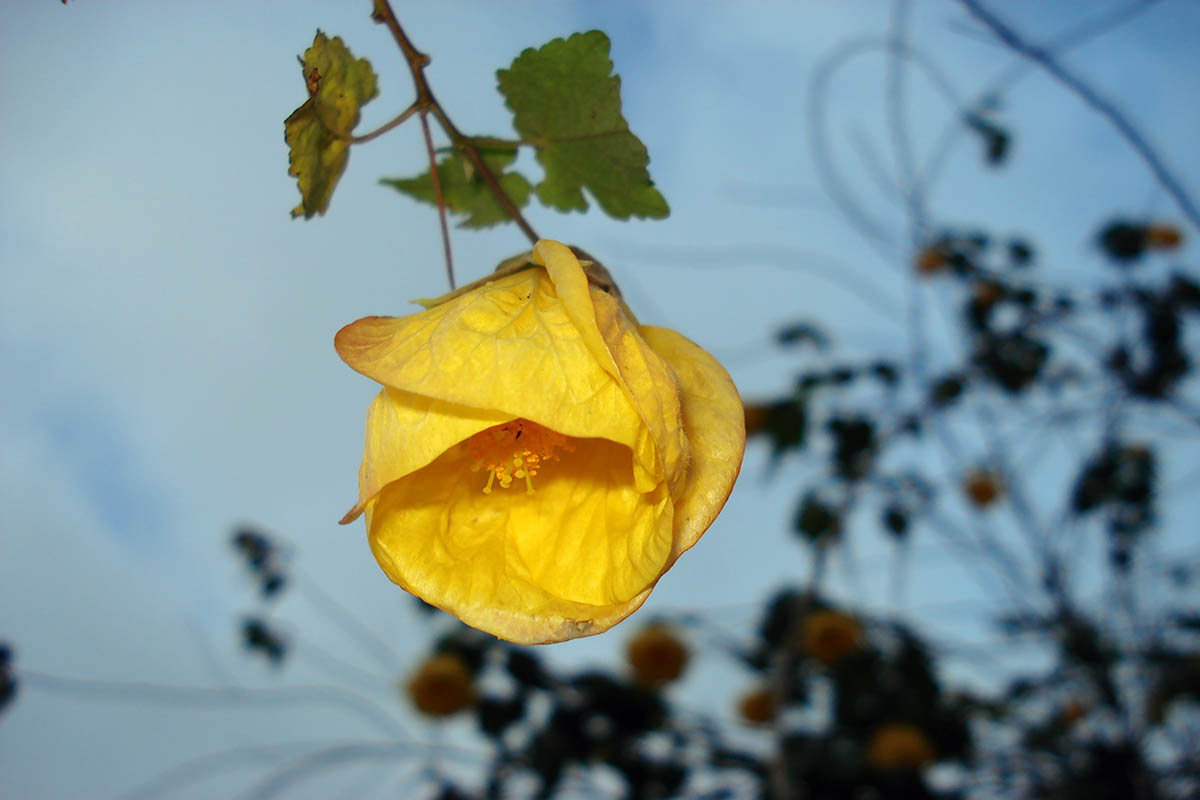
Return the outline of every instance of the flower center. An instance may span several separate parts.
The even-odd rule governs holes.
[[[508,488],[515,479],[523,479],[529,495],[534,492],[532,480],[546,460],[560,460],[556,451],[571,452],[574,448],[563,435],[527,419],[520,418],[477,432],[464,442],[473,460],[472,471],[487,470],[489,474],[482,492],[490,494],[496,481],[503,488]]]

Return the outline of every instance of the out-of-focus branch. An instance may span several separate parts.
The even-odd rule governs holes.
[[[1060,55],[1069,50],[1085,44],[1115,29],[1148,10],[1163,0],[1142,0],[1089,18],[1056,36],[1044,49]],[[961,118],[955,117],[946,123],[923,167],[921,181],[922,185],[932,185],[946,163],[954,142],[966,129]],[[1034,69],[1034,62],[1018,61],[1005,69],[994,79],[989,81],[980,89],[974,92],[974,97],[965,103],[966,108],[978,108],[1012,86],[1028,71]],[[985,35],[972,29],[966,33],[981,40]],[[989,37],[986,42],[995,44],[994,39]]]
[[[1002,42],[1018,54],[1036,63],[1074,93],[1087,105],[1109,122],[1143,160],[1167,193],[1174,199],[1184,214],[1194,226],[1200,228],[1200,210],[1188,193],[1146,138],[1126,115],[1083,80],[1061,64],[1050,51],[1032,44],[1014,29],[991,12],[978,0],[957,0],[976,19],[984,25]]]
[[[241,709],[278,706],[293,707],[305,705],[340,707],[371,723],[393,741],[412,743],[404,728],[386,711],[375,703],[353,692],[335,687],[318,685],[259,688],[183,686],[71,678],[22,669],[18,676],[31,688],[53,692],[127,701],[209,707],[222,706]]]

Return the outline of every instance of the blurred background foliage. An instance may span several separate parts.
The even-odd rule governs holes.
[[[947,142],[918,166],[899,110],[879,138],[896,152],[896,170],[877,175],[877,188],[904,209],[903,245],[880,236],[870,212],[845,190],[843,166],[822,143],[829,97],[818,90],[856,45],[835,46],[815,73],[810,138],[816,171],[840,215],[909,275],[907,354],[847,352],[839,344],[857,320],[822,318],[821,309],[799,309],[771,346],[798,356],[791,388],[777,395],[744,397],[748,434],[770,451],[769,478],[787,461],[806,464],[808,476],[796,486],[791,534],[811,568],[787,586],[765,591],[751,625],[732,631],[705,611],[641,612],[606,638],[621,654],[615,667],[570,668],[546,658],[544,649],[515,646],[473,631],[426,605],[428,640],[399,643],[423,655],[395,689],[419,721],[406,731],[400,709],[363,708],[364,719],[380,716],[381,739],[260,754],[268,769],[251,782],[250,797],[294,796],[312,777],[356,763],[407,764],[400,796],[439,798],[575,797],[668,798],[1176,798],[1200,796],[1200,623],[1194,526],[1165,547],[1160,522],[1178,492],[1194,492],[1200,407],[1194,363],[1200,296],[1196,267],[1176,257],[1200,224],[1188,196],[1129,122],[1058,61],[1068,47],[1119,26],[1153,2],[1127,3],[1046,47],[1035,46],[980,4],[962,3],[981,37],[993,38],[1097,110],[1096,125],[1117,125],[1173,200],[1166,211],[1097,219],[1087,235],[1108,266],[1081,286],[1044,278],[1040,243],[1007,231],[1003,218],[981,225],[943,216],[927,203]],[[875,536],[891,546],[893,589],[899,595],[918,531],[967,564],[994,602],[986,622],[999,634],[994,648],[1020,647],[1034,656],[1005,665],[987,690],[947,678],[944,659],[983,665],[993,658],[923,630],[921,620],[859,608],[827,591],[832,564],[854,571],[856,543]],[[298,659],[329,659],[330,654],[299,648],[277,610],[297,593],[296,560],[286,537],[248,524],[231,532],[231,549],[255,588],[250,612],[235,623],[246,654],[281,675]],[[133,703],[148,692],[201,705],[249,701],[254,689],[193,690],[69,680],[22,668],[19,640],[0,647],[0,709],[39,701],[37,689],[108,695]],[[976,139],[983,169],[1000,172],[1016,157],[1021,133],[1005,122],[1003,81],[972,103],[959,102],[947,134]],[[129,796],[180,794],[247,755],[243,749],[200,759],[156,775]],[[904,2],[896,2],[888,36],[875,45],[893,53],[887,71],[918,64],[939,82],[936,58],[906,36]],[[722,697],[684,697],[673,688],[697,662],[724,660],[742,676]],[[306,595],[388,670],[389,644],[330,596],[310,586]],[[1071,457],[1048,457],[1049,443],[1066,437]],[[405,191],[431,202],[429,187],[412,182]],[[334,704],[359,702],[327,686]],[[334,661],[355,663],[359,655],[333,654]],[[471,720],[444,736],[449,720]],[[899,103],[901,83],[887,97]]]

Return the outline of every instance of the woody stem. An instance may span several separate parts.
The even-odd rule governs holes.
[[[423,118],[426,111],[434,115],[456,149],[464,153],[508,217],[514,221],[532,244],[540,238],[502,188],[495,174],[482,157],[476,145],[455,126],[435,97],[424,74],[424,69],[430,62],[430,57],[416,49],[400,24],[388,0],[373,0],[372,19],[387,26],[404,55],[411,72],[417,97],[414,104],[421,109]],[[436,175],[436,171],[431,169],[431,174]]]
[[[420,118],[430,165],[430,172],[438,213],[447,273],[450,290],[455,291],[456,285],[451,248],[446,217],[446,212],[440,177],[437,170],[436,159],[429,124],[425,113],[421,113]]]

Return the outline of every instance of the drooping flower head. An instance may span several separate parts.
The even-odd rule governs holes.
[[[359,499],[343,522],[365,513],[370,547],[384,571],[398,585],[480,629],[519,643],[542,643],[602,632],[637,609],[663,574],[708,528],[725,502],[739,471],[745,437],[743,408],[729,376],[710,355],[673,330],[637,325],[604,276],[586,269],[567,246],[542,239],[527,258],[492,277],[429,303],[426,311],[405,317],[366,317],[341,329],[334,342],[339,354],[352,368],[384,385],[367,412],[365,453],[359,475]]]

